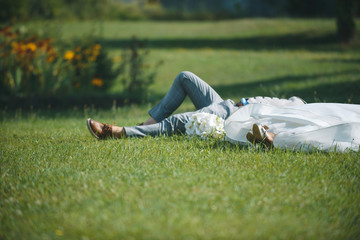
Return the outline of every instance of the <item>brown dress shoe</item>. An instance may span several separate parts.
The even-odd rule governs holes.
[[[88,120],[87,118],[87,126],[91,134],[96,138],[100,140],[113,137],[112,134],[112,126],[107,124],[103,124],[89,118]]]

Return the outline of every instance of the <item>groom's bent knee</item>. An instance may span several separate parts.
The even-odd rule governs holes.
[[[183,80],[188,80],[192,81],[196,75],[193,73],[189,71],[182,71],[177,77],[176,79],[181,83],[185,81]]]

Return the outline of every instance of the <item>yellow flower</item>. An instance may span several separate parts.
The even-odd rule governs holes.
[[[45,60],[48,62],[53,62],[54,58],[54,57],[55,56],[51,55]]]
[[[93,52],[93,56],[96,58],[99,54],[99,51],[98,50],[94,50]]]
[[[11,42],[12,50],[12,52],[14,52],[18,51],[19,47],[19,44],[16,42]]]
[[[51,40],[52,39],[48,38],[46,39],[45,39],[41,41],[40,40],[37,44],[38,48],[39,48],[44,51],[46,52],[48,48],[52,47],[51,46],[50,44]]]
[[[92,56],[88,59],[91,61],[95,61],[98,56],[100,53],[101,46],[100,44],[96,44],[92,46]]]
[[[99,44],[95,44],[94,46],[93,44],[93,49],[96,50],[100,50],[101,49],[101,45]]]
[[[95,86],[100,87],[104,84],[103,80],[100,78],[94,78],[91,80],[91,84]]]
[[[95,56],[90,56],[89,59],[90,62],[95,62],[97,57]]]
[[[76,60],[81,60],[82,59],[82,55],[78,54],[76,54],[75,57]]]
[[[67,60],[72,60],[74,58],[75,54],[73,51],[69,50],[64,54],[64,59]]]
[[[27,48],[27,45],[23,43],[21,43],[20,41],[19,46],[20,51],[22,51],[26,52]]]
[[[26,46],[28,50],[33,51],[31,52],[35,52],[37,48],[36,44],[34,43],[28,43]]]

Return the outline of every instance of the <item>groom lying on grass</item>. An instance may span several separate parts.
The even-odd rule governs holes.
[[[256,97],[247,99],[243,98],[240,102],[236,103],[229,99],[224,101],[216,91],[196,75],[190,72],[184,71],[179,74],[175,79],[170,89],[163,99],[153,108],[149,112],[150,118],[138,126],[126,127],[113,126],[101,123],[91,119],[87,119],[87,126],[91,134],[99,140],[110,138],[140,137],[149,136],[171,135],[179,133],[185,133],[185,125],[190,119],[193,114],[200,113],[208,113],[216,115],[223,119],[227,119],[228,117],[242,106],[253,103],[265,103],[277,106],[293,106],[305,104],[303,100],[297,97],[292,97],[288,99],[283,99],[263,97]],[[248,137],[250,142],[265,140],[272,142],[273,138],[272,134],[266,132],[266,127],[258,126],[253,125],[253,132]],[[188,95],[195,106],[197,111],[171,115],[182,103]]]

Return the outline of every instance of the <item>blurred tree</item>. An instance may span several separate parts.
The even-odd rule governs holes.
[[[358,0],[336,0],[336,16],[337,32],[339,37],[342,42],[347,43],[351,42],[356,40],[356,33],[355,18],[356,8],[360,1]]]
[[[290,16],[295,17],[332,17],[334,14],[334,0],[287,0],[285,3],[286,10]]]
[[[23,21],[37,19],[130,19],[177,19],[181,20],[192,19],[206,20],[213,19],[224,19],[242,17],[299,17],[303,18],[312,17],[337,17],[337,24],[339,35],[344,42],[354,39],[355,29],[354,14],[360,14],[360,4],[360,0],[220,0],[121,0],[15,0],[0,0],[0,22],[16,21]]]
[[[17,1],[11,0],[1,0],[0,3],[0,21],[3,22],[14,20],[24,14],[25,10],[24,4],[26,3],[26,0],[15,0]]]
[[[57,16],[56,11],[58,9],[64,5],[60,2],[62,1],[52,0],[28,0],[26,3],[29,16],[26,17],[30,17],[41,18],[50,19],[54,18]]]

